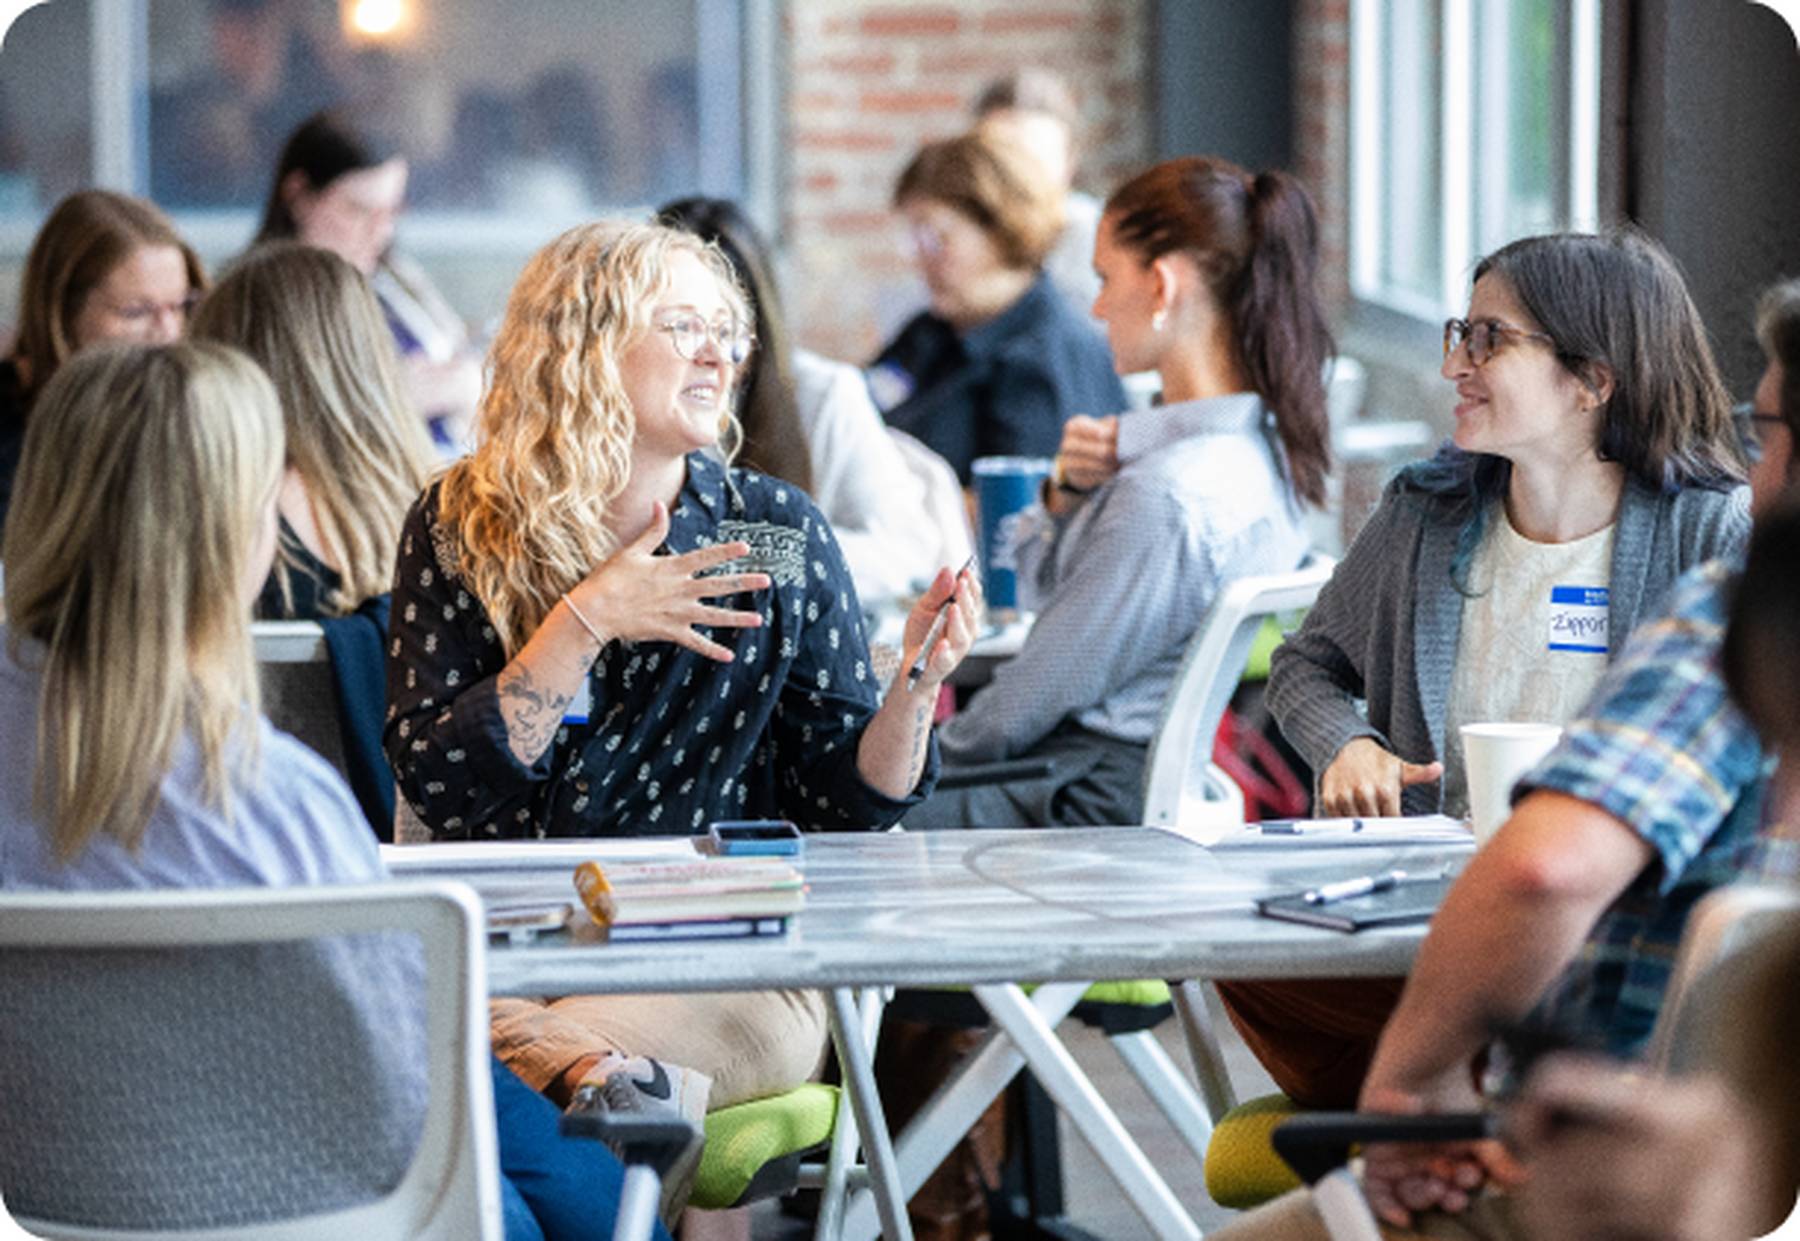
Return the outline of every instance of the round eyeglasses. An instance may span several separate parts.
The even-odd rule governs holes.
[[[1483,366],[1492,356],[1503,340],[1508,337],[1541,341],[1555,347],[1553,338],[1543,333],[1532,332],[1489,319],[1471,321],[1464,319],[1452,318],[1445,321],[1443,341],[1444,356],[1448,358],[1466,343],[1471,364],[1477,367]]]
[[[709,337],[714,341],[723,357],[734,366],[740,365],[748,358],[755,344],[755,337],[745,325],[736,319],[722,319],[710,325],[697,313],[674,314],[656,325],[656,330],[668,333],[676,352],[688,361],[697,360]]]

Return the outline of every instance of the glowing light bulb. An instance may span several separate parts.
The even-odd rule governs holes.
[[[354,0],[350,14],[350,24],[357,33],[370,37],[379,38],[395,33],[406,17],[406,0]]]

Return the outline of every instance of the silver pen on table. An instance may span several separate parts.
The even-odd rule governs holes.
[[[1332,883],[1323,884],[1302,893],[1301,900],[1310,905],[1323,905],[1391,890],[1409,878],[1407,871],[1396,869],[1377,875],[1366,876]]]
[[[947,621],[948,608],[955,598],[956,590],[962,576],[972,568],[976,559],[972,553],[953,578],[952,592],[939,607],[918,654],[907,672],[907,691],[915,689],[924,672],[930,653],[940,639]]]

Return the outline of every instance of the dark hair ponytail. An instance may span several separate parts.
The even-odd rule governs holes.
[[[1299,182],[1284,172],[1260,172],[1249,186],[1250,249],[1230,301],[1243,363],[1254,387],[1274,410],[1296,493],[1315,505],[1323,505],[1330,462],[1330,433],[1324,373],[1335,349],[1316,290],[1318,227],[1311,200]]]
[[[1300,498],[1318,507],[1325,503],[1330,454],[1324,372],[1335,350],[1315,285],[1318,231],[1311,198],[1298,180],[1281,171],[1252,175],[1226,160],[1186,156],[1159,164],[1122,185],[1108,200],[1104,213],[1112,222],[1114,239],[1149,262],[1170,253],[1186,253],[1194,260],[1218,306],[1231,317],[1239,357],[1252,387],[1272,410],[1285,454],[1290,485]]]

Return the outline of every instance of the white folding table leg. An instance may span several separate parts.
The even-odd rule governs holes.
[[[1016,984],[977,985],[972,990],[996,1024],[1000,1025],[1026,1058],[1035,1077],[1070,1120],[1155,1235],[1165,1241],[1197,1241],[1202,1232],[1096,1091],[1038,1010],[1031,1005]]]
[[[1109,1041],[1171,1125],[1203,1164],[1213,1127],[1212,1122],[1191,1084],[1170,1058],[1151,1030],[1139,1030],[1110,1036]]]
[[[909,1199],[1025,1064],[1025,1058],[1001,1029],[994,1028],[937,1089],[894,1142],[903,1190]],[[1070,982],[1041,985],[1025,1003],[1052,1026],[1061,1021],[1082,997],[1090,983]],[[875,1235],[876,1219],[867,1191],[852,1192],[844,1230],[845,1241],[867,1241]]]
[[[832,1035],[869,1171],[874,1202],[886,1241],[913,1241],[895,1157],[874,1078],[869,1047],[860,1036],[861,1027],[852,991],[840,987],[827,993]]]
[[[849,1104],[849,1089],[847,1085],[840,1093],[840,1112],[832,1131],[815,1229],[815,1241],[840,1241],[853,1167],[859,1149],[853,1108]],[[835,1011],[829,1014],[835,1037],[857,1037],[872,1057],[885,1001],[881,988],[866,988],[858,994],[857,1027],[848,1034],[837,1031]],[[863,1174],[859,1179],[867,1184],[867,1170],[859,1167]],[[845,1107],[850,1107],[850,1117],[844,1114]]]
[[[1172,989],[1172,994],[1202,1097],[1214,1125],[1238,1104],[1201,983],[1185,979]]]

